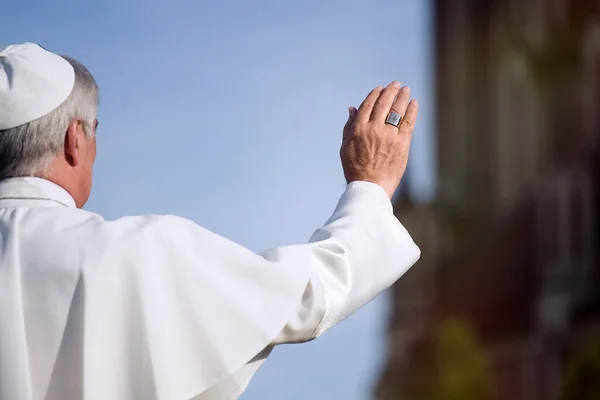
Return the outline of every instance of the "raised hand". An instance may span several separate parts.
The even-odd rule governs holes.
[[[357,110],[354,106],[349,108],[349,117],[343,131],[343,140],[340,152],[342,164],[347,182],[358,181],[366,181],[378,184],[383,188],[391,199],[403,176],[407,165],[411,140],[418,113],[418,104],[416,100],[410,100],[410,89],[405,86],[401,88],[400,83],[395,81],[385,88],[379,87],[372,90]],[[386,122],[391,111],[399,114],[402,118],[397,127]]]

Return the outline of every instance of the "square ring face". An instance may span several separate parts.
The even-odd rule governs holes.
[[[396,126],[398,126],[400,122],[401,119],[400,115],[394,112],[391,112],[386,121],[386,123]]]

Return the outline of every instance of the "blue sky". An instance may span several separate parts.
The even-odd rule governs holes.
[[[256,1],[186,2],[178,0],[153,4],[139,0],[105,0],[101,2],[15,0],[2,5],[2,31],[0,45],[33,41],[50,50],[75,57],[90,69],[101,86],[102,105],[99,113],[98,154],[92,196],[86,208],[111,219],[130,214],[165,213],[186,217],[257,252],[278,245],[304,242],[330,215],[345,185],[338,155],[342,128],[350,105],[358,106],[370,89],[397,79],[411,86],[422,107],[412,147],[414,189],[421,198],[429,198],[434,187],[431,137],[433,113],[430,48],[429,1],[418,0],[355,1]],[[367,399],[384,354],[386,299],[382,296],[315,342],[278,348],[253,380],[243,399]]]

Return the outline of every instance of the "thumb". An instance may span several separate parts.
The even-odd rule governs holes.
[[[348,110],[349,114],[348,119],[344,127],[343,132],[343,139],[345,140],[348,135],[355,116],[357,111],[358,110],[354,107],[352,106],[348,108]]]
[[[353,120],[356,115],[357,109],[355,107],[351,106],[350,108],[349,106],[349,118]]]

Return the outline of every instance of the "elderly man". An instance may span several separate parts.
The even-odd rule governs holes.
[[[417,115],[417,104],[397,82],[373,89],[358,109],[351,107],[343,133],[341,158],[348,185],[328,222],[314,233],[308,243],[277,248],[258,255],[187,220],[172,216],[138,216],[109,221],[82,209],[90,194],[96,150],[95,132],[99,90],[90,72],[75,60],[49,52],[35,44],[28,43],[2,48],[0,57],[0,399],[15,400],[237,399],[255,372],[276,345],[311,341],[348,316],[395,282],[420,257],[419,249],[393,214],[390,199],[405,172],[412,131]]]

